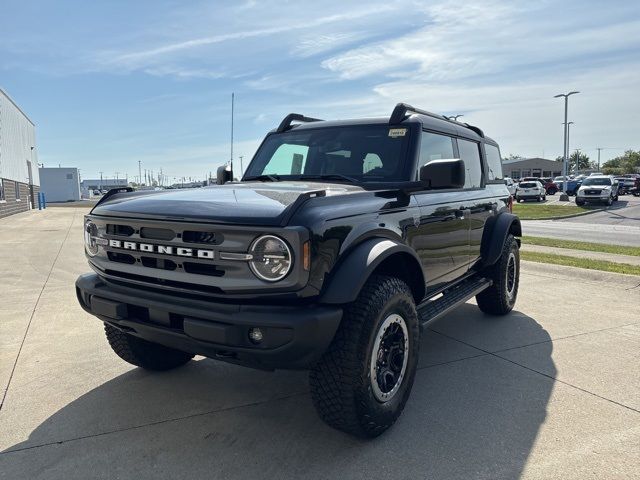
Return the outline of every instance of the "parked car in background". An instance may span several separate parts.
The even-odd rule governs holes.
[[[631,193],[635,196],[640,196],[640,174],[627,174],[629,175],[625,175],[625,177],[630,178],[632,178],[634,182],[634,186],[630,189],[629,193]]]
[[[591,176],[584,180],[577,193],[575,203],[579,206],[583,205],[588,202],[599,202],[604,203],[609,206],[613,204],[613,202],[618,200],[618,183],[613,176],[607,176],[601,175],[599,176]]]
[[[542,184],[545,189],[546,194],[551,195],[555,195],[558,191],[558,186],[556,185],[551,177],[523,177],[519,182],[525,182],[538,181]]]
[[[534,199],[539,202],[545,200],[546,200],[546,192],[541,182],[537,181],[524,181],[520,182],[517,186],[515,197],[516,201],[519,202],[525,200],[530,200]]]
[[[540,178],[539,180],[545,188],[546,194],[554,196],[558,191],[558,186],[554,183],[552,178],[550,177],[546,177],[548,178]]]
[[[567,194],[571,196],[576,195],[577,192],[580,186],[582,185],[583,181],[582,179],[576,180],[578,179],[573,179],[569,178],[567,181],[567,185],[566,190]],[[562,177],[557,177],[554,181],[558,191],[563,192],[563,182]],[[558,182],[558,180],[556,179],[561,178]]]
[[[516,191],[517,185],[517,184],[513,179],[509,177],[505,177],[504,180],[505,185],[506,185],[508,190],[509,190],[510,195],[514,196]]]
[[[93,195],[97,196],[101,195],[100,191],[96,189],[97,190],[93,190]]]
[[[624,195],[631,192],[635,188],[636,181],[633,177],[621,176],[619,177],[615,177],[615,181],[617,181],[619,185],[618,195]]]

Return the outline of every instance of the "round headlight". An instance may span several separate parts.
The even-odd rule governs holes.
[[[256,276],[261,279],[267,281],[277,281],[283,279],[289,272],[293,262],[291,252],[284,240],[272,235],[265,235],[256,239],[252,244],[250,250],[252,257],[249,263],[251,269]]]
[[[95,256],[98,252],[98,245],[96,240],[98,235],[98,229],[96,225],[91,221],[89,220],[85,222],[84,235],[85,249],[89,256]]]

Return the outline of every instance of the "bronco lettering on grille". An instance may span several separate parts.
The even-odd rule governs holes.
[[[137,251],[155,253],[159,254],[180,256],[187,257],[194,257],[204,259],[215,259],[215,252],[212,250],[197,249],[185,247],[176,247],[172,246],[151,244],[117,240],[111,239],[108,244],[111,248]]]

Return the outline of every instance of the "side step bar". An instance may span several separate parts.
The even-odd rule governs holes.
[[[472,277],[449,289],[444,291],[442,295],[434,300],[428,300],[419,305],[417,310],[420,322],[424,324],[448,313],[460,305],[492,285],[493,281],[482,277]]]

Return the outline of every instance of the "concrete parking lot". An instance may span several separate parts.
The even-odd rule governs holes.
[[[314,413],[304,372],[261,372],[200,358],[181,369],[164,373],[149,373],[126,364],[112,353],[104,337],[101,323],[77,306],[73,284],[77,275],[88,270],[82,250],[82,216],[87,209],[52,208],[0,220],[0,271],[4,272],[0,301],[0,479],[167,478],[386,478],[535,479],[639,478],[640,463],[640,278],[524,262],[517,310],[502,319],[485,316],[471,302],[430,325],[423,335],[420,365],[413,392],[402,417],[391,431],[372,441],[358,440],[326,427]]]

